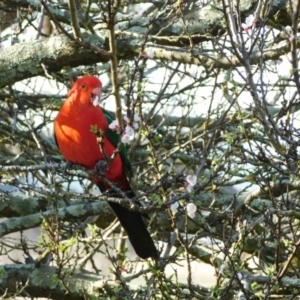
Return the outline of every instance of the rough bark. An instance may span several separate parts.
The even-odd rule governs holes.
[[[116,287],[119,284],[107,280],[103,280],[103,276],[81,270],[63,270],[59,275],[65,279],[63,279],[64,285],[58,278],[58,270],[57,268],[44,265],[37,268],[34,264],[17,264],[11,265],[8,264],[0,266],[1,277],[0,275],[0,286],[2,294],[6,293],[6,297],[10,294],[14,295],[16,294],[34,297],[48,297],[51,299],[56,299],[65,300],[69,299],[76,300],[80,300],[89,299],[89,296],[101,297],[105,295],[105,290]],[[22,291],[26,286],[26,291],[24,294]]]
[[[47,72],[58,71],[68,66],[73,67],[104,62],[108,62],[108,57],[89,49],[92,45],[108,52],[107,31],[98,26],[96,30],[97,34],[83,34],[83,41],[88,47],[84,49],[77,43],[62,35],[29,42],[21,43],[11,46],[0,53],[0,88],[17,81],[39,75],[43,75]],[[152,48],[154,55],[153,59],[160,59],[204,66],[206,69],[217,68],[228,69],[240,65],[238,59],[233,55],[221,57],[210,55],[196,47],[189,49],[190,40],[195,45],[208,40],[218,39],[217,35],[221,27],[220,23],[224,17],[222,11],[207,6],[189,11],[184,15],[185,25],[179,17],[177,21],[166,19],[162,20],[158,19],[154,21],[148,34],[146,48]],[[116,29],[118,59],[132,59],[141,53],[141,46],[145,41],[145,34],[150,20],[144,17],[130,21],[117,22]],[[287,41],[283,41],[265,50],[263,54],[265,60],[276,59],[281,55],[289,51],[289,45]],[[5,3],[19,5],[25,7],[29,5],[37,9],[41,6],[39,1],[4,1]],[[241,1],[241,12],[251,12],[257,1]],[[278,1],[273,3],[272,14],[285,9],[286,1]],[[261,55],[259,51],[253,51],[252,56],[252,62],[256,63]],[[62,15],[56,13],[57,21],[66,22],[70,18],[57,18]],[[157,37],[158,31],[165,26],[166,30],[161,31]]]
[[[108,61],[106,57],[87,49],[80,48],[74,41],[70,41],[67,37],[61,35],[33,42],[19,43],[8,48],[0,54],[0,88],[18,81],[36,76],[45,74],[45,67],[48,72],[58,71],[68,66],[73,67],[98,63]],[[154,45],[156,44],[149,44],[154,53],[154,59],[160,59],[198,65],[203,66],[207,69],[218,68],[228,69],[237,66],[241,64],[235,56],[230,56],[221,58],[216,56],[210,56],[194,48],[192,56],[189,50],[177,47]],[[118,43],[118,47],[119,59],[133,59],[136,55],[140,54],[140,45],[141,40],[135,38],[126,42],[123,40]],[[289,51],[288,42],[282,41],[281,43],[263,52],[264,60],[277,59],[283,54]],[[85,34],[85,42],[98,47],[102,49],[106,49],[105,41],[101,37],[92,35]],[[253,63],[257,62],[260,57],[259,51],[252,53],[252,59]]]

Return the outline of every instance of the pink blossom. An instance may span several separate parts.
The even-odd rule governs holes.
[[[249,35],[251,34],[252,26],[255,25],[256,21],[257,21],[253,14],[249,15],[245,20],[245,23],[243,23],[241,24],[243,28],[244,31]]]

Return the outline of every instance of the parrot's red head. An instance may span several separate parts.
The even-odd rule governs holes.
[[[96,77],[92,76],[84,76],[76,81],[73,86],[69,93],[68,98],[72,98],[72,100],[77,102],[78,101],[82,104],[86,104],[91,103],[95,106],[97,106],[100,99],[101,93],[102,84],[100,80]]]

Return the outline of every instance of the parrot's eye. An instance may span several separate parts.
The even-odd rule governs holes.
[[[86,84],[82,84],[81,87],[84,91],[86,88]]]

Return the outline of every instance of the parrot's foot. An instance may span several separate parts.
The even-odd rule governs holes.
[[[94,171],[95,173],[104,174],[109,170],[109,167],[107,161],[103,160],[99,160],[101,161],[98,161],[94,168]]]
[[[69,161],[65,164],[67,165],[65,166],[63,174],[66,175],[67,171],[71,169],[73,169],[73,168],[75,164],[75,163]]]

